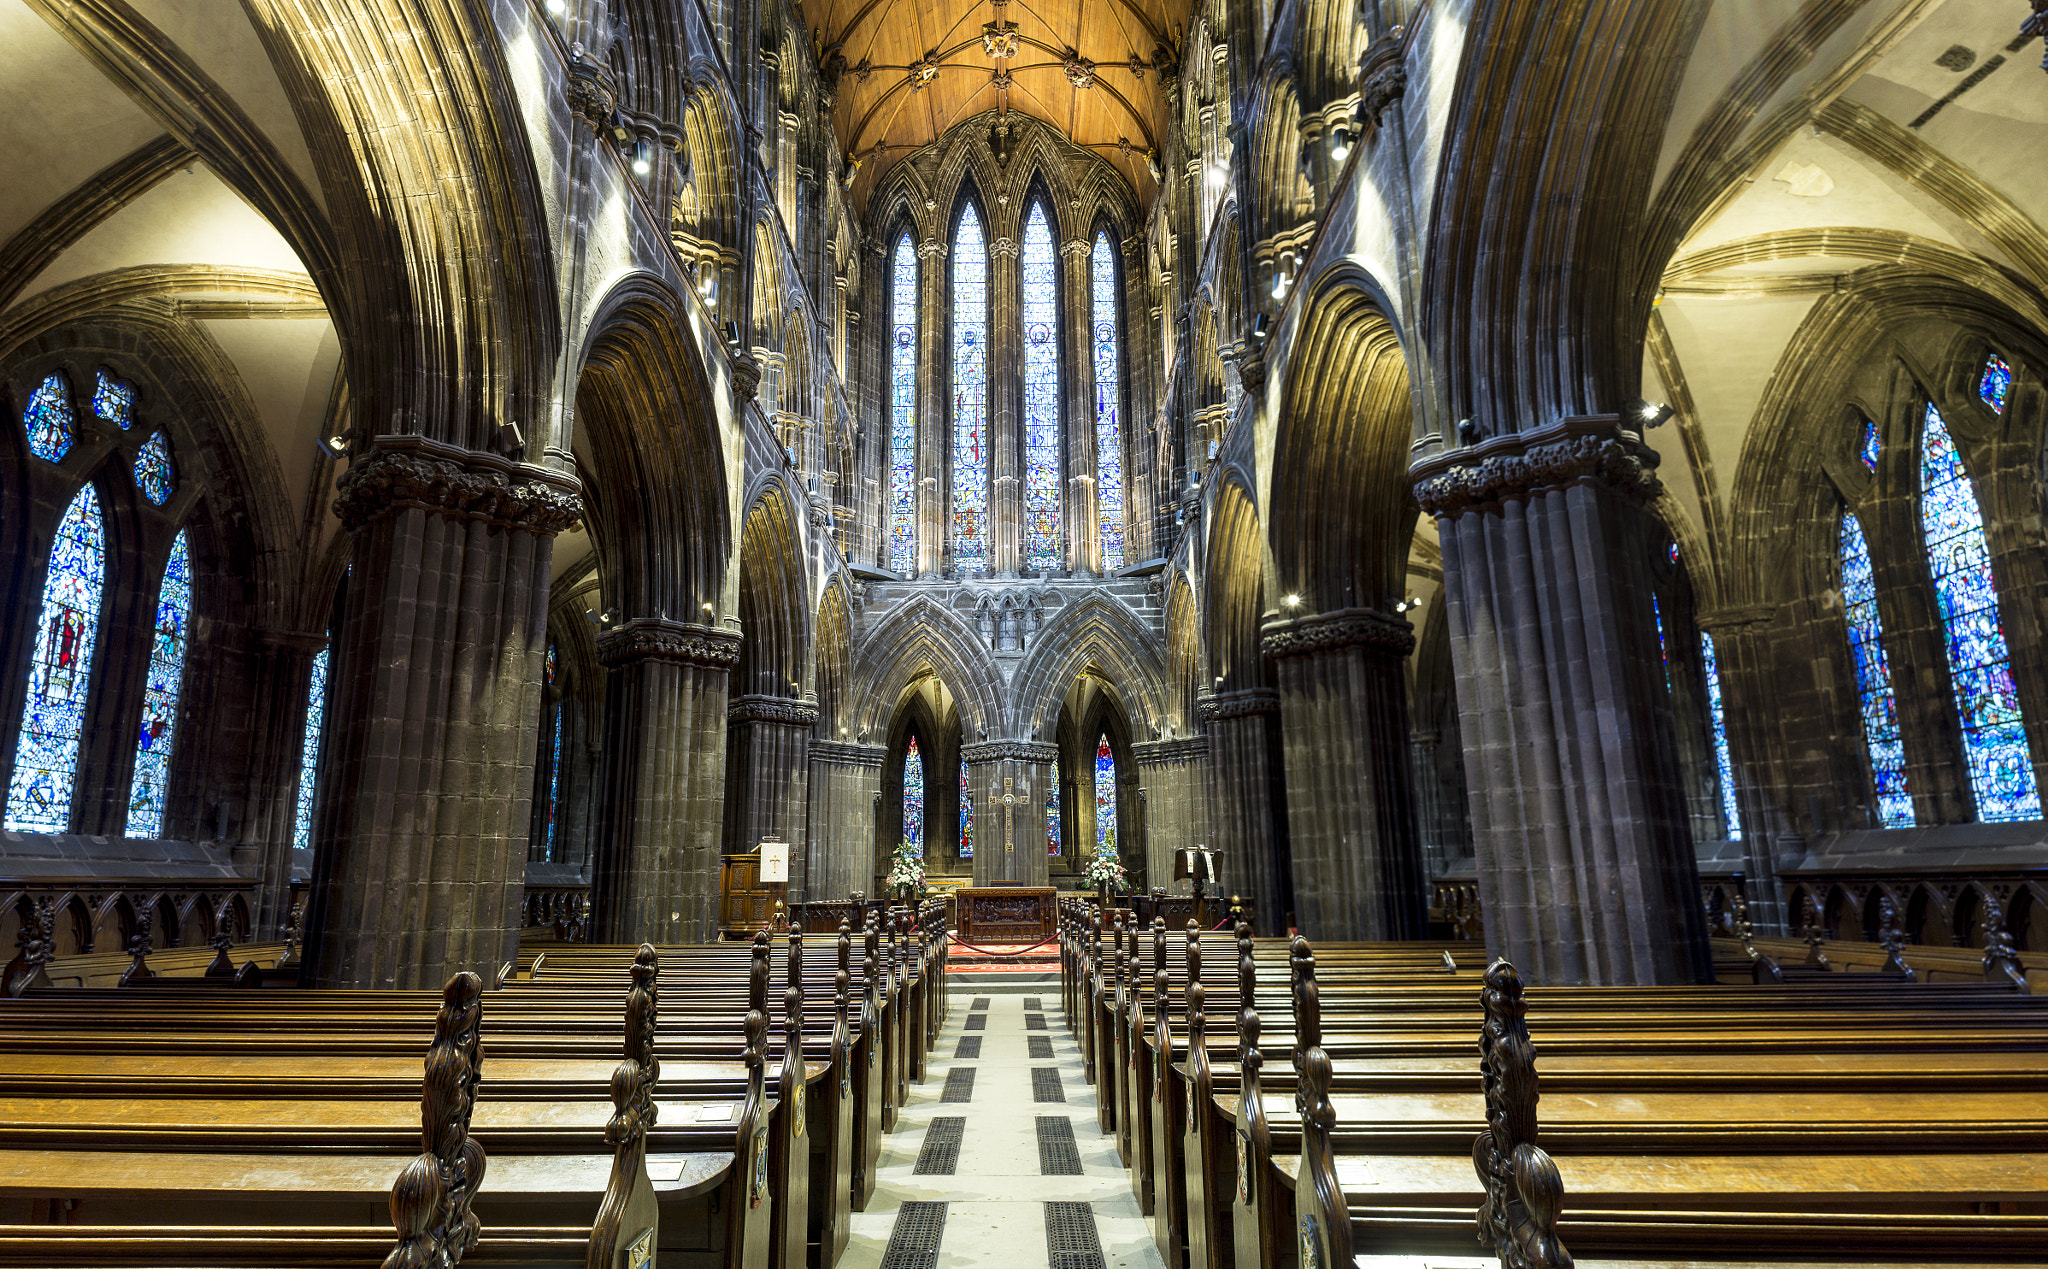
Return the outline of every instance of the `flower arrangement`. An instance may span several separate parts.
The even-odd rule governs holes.
[[[891,866],[886,878],[886,886],[891,893],[907,897],[922,897],[925,889],[923,861],[916,853],[910,842],[906,840],[901,842],[892,855]]]
[[[1090,886],[1102,891],[1117,894],[1129,893],[1130,882],[1125,870],[1114,853],[1099,851],[1091,857],[1084,870],[1083,876]]]

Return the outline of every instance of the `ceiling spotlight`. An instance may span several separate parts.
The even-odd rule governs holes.
[[[636,175],[645,176],[651,172],[651,163],[648,157],[646,143],[641,143],[635,146],[632,168]]]
[[[322,446],[332,457],[339,458],[346,456],[347,443],[345,435],[332,435],[322,440]]]
[[[1341,126],[1334,130],[1331,157],[1334,162],[1341,164],[1347,160],[1350,153],[1351,140],[1350,129]]]
[[[1271,295],[1277,300],[1285,297],[1290,281],[1289,276],[1283,271],[1275,270]]]
[[[1282,598],[1282,602],[1286,607],[1291,608],[1298,607],[1301,603],[1301,597],[1297,594],[1290,594]]]
[[[560,17],[565,11],[566,7],[565,0],[547,0],[547,9],[550,14]]]
[[[715,614],[715,609],[711,603],[705,603],[701,606],[705,612]]]

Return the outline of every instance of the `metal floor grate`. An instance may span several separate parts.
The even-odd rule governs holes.
[[[1026,1031],[1040,1031],[1047,1030],[1046,1016],[1042,1013],[1026,1013],[1025,1018]]]
[[[955,1173],[961,1148],[965,1122],[965,1116],[944,1116],[931,1119],[913,1171],[915,1175],[951,1175]]]
[[[1104,1269],[1104,1259],[1091,1205],[1085,1202],[1053,1201],[1044,1203],[1050,1269]],[[885,1256],[884,1269],[894,1269]]]
[[[1083,1176],[1083,1168],[1071,1120],[1065,1117],[1036,1117],[1036,1131],[1041,1176]]]
[[[986,1030],[988,1014],[978,1013],[968,1015],[963,1025],[965,1030]]]
[[[991,998],[987,997],[977,997],[972,1000],[969,1010],[986,1010],[990,1008],[991,1004]]]
[[[1027,1036],[1028,1046],[1028,1057],[1032,1059],[1049,1060],[1055,1057],[1051,1039],[1046,1036]]]
[[[976,1072],[976,1067],[956,1067],[949,1070],[940,1100],[943,1103],[966,1103],[971,1102]]]
[[[1023,1008],[1028,1012],[1043,1011],[1043,1006],[1040,998],[1036,997],[1028,997],[1023,999]]]
[[[881,1262],[880,1269],[934,1269],[943,1233],[948,1206],[945,1201],[908,1201],[902,1203]],[[1051,1225],[1048,1217],[1049,1238]]]
[[[1033,1101],[1037,1103],[1058,1102],[1065,1102],[1063,1086],[1060,1072],[1057,1067],[1032,1069]]]
[[[955,1060],[971,1060],[981,1058],[982,1036],[973,1036],[960,1038],[956,1046],[956,1050],[953,1056]]]

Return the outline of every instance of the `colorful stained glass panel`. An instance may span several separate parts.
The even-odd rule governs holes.
[[[1122,395],[1120,333],[1114,248],[1107,233],[1098,234],[1091,255],[1093,352],[1095,369],[1098,514],[1102,570],[1120,569],[1125,565],[1124,467],[1120,423],[1120,404]]]
[[[163,831],[178,706],[188,642],[192,597],[191,569],[186,534],[181,530],[174,540],[158,595],[156,619],[125,831],[128,837],[159,838]]]
[[[1114,857],[1118,853],[1117,832],[1117,801],[1115,760],[1105,733],[1100,739],[1094,765],[1094,791],[1096,814],[1097,853]]]
[[[544,857],[546,862],[558,861],[560,800],[564,729],[563,709],[558,702],[553,707],[552,741],[550,751],[550,769],[544,830]]]
[[[68,381],[61,372],[52,372],[32,394],[23,416],[31,453],[52,463],[61,462],[75,441],[75,422]]]
[[[311,833],[325,708],[327,703],[331,645],[317,653],[312,663],[302,743],[301,768],[295,808],[294,845],[296,849],[310,849],[312,845]]]
[[[1743,839],[1742,825],[1736,796],[1715,645],[1710,635],[1702,631],[1700,637],[1702,669],[1707,691],[1710,720],[1720,787],[1723,814],[1728,840],[1738,841]]]
[[[909,844],[914,855],[922,859],[924,851],[925,776],[923,758],[917,741],[915,737],[910,740],[904,759],[902,780],[903,790],[903,840]]]
[[[963,758],[959,768],[959,859],[970,859],[974,856],[975,839],[974,803],[970,787],[968,766]]]
[[[544,682],[550,686],[555,685],[559,666],[558,646],[551,642],[548,646],[544,663]]]
[[[1981,822],[2040,819],[2041,806],[2015,683],[1978,501],[1957,449],[1941,415],[1931,403],[1926,407],[1922,433],[1921,488],[1922,528],[1962,731],[1965,755]]]
[[[174,489],[174,477],[168,438],[161,429],[151,435],[138,454],[134,467],[134,475],[137,485],[151,502],[160,506],[168,501]]]
[[[964,570],[984,569],[989,565],[988,494],[988,354],[987,259],[983,229],[973,205],[964,206],[955,235],[952,260],[953,340],[953,455],[953,526],[955,567]]]
[[[1868,471],[1876,472],[1881,449],[1881,437],[1875,421],[1865,418],[1862,423],[1859,456]]]
[[[1673,691],[1666,629],[1659,598],[1652,594],[1653,614],[1660,650],[1660,660],[1668,692]]]
[[[891,569],[907,574],[915,570],[917,465],[916,461],[917,279],[917,256],[912,238],[905,232],[895,244],[891,280],[892,331],[891,338],[889,557]]]
[[[69,832],[77,761],[85,721],[104,585],[106,542],[101,512],[94,487],[88,483],[76,494],[59,524],[46,577],[8,802],[6,826],[9,830],[55,833]]]
[[[1052,766],[1045,806],[1046,814],[1048,857],[1058,857],[1062,851],[1061,797],[1059,764],[1056,759]]]
[[[107,368],[101,367],[97,372],[96,386],[92,404],[95,415],[124,429],[131,426],[135,391],[133,386],[113,376]]]
[[[2003,357],[1994,352],[1988,356],[1981,371],[1978,389],[1980,399],[1995,412],[2002,413],[2009,395],[2012,377],[2010,367]]]
[[[1022,237],[1022,305],[1024,369],[1024,447],[1025,463],[1023,539],[1024,566],[1029,569],[1055,569],[1061,566],[1061,514],[1062,506],[1057,257],[1045,206],[1040,203],[1033,206]]]
[[[1882,640],[1882,626],[1868,544],[1855,514],[1843,514],[1840,544],[1845,623],[1856,677],[1864,734],[1882,822],[1887,828],[1912,827],[1916,820],[1905,774],[1905,758],[1892,678]]]

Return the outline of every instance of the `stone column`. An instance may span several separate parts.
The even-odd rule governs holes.
[[[1298,927],[1313,940],[1376,940],[1421,938],[1426,906],[1410,785],[1405,659],[1415,646],[1411,626],[1401,618],[1363,608],[1349,608],[1267,624],[1262,635],[1262,652],[1275,663],[1286,774],[1287,819]]]
[[[1623,985],[1705,981],[1711,968],[1674,736],[1659,701],[1661,669],[1650,600],[1648,503],[1659,494],[1655,454],[1613,416],[1578,417],[1427,458],[1414,467],[1418,502],[1438,522],[1488,953],[1511,958],[1526,978],[1536,983]]]
[[[1769,700],[1771,679],[1783,663],[1771,645],[1770,609],[1749,609],[1701,614],[1696,624],[1714,639],[1741,830],[1746,902],[1756,933],[1784,936],[1794,932],[1795,914],[1787,912],[1777,877],[1777,858],[1799,859],[1805,852],[1805,841],[1771,791],[1791,787],[1776,759],[1779,751],[1768,720],[1769,709],[1757,707]]]
[[[596,942],[702,942],[714,939],[719,895],[728,675],[740,656],[740,635],[727,629],[639,617],[600,637],[597,656],[608,669],[604,747],[593,878]]]
[[[975,798],[977,839],[973,878],[978,886],[997,881],[1015,881],[1035,886],[1048,884],[1049,864],[1046,849],[1046,822],[1044,804],[1057,749],[1053,744],[1029,741],[1003,740],[968,744],[962,748]]]
[[[754,850],[763,838],[773,837],[790,844],[791,873],[787,893],[792,902],[808,898],[805,835],[807,815],[810,738],[818,716],[815,703],[797,699],[750,694],[739,697],[728,709],[727,764],[724,853],[741,854]]]
[[[1016,577],[1021,564],[1022,484],[1022,359],[1020,246],[1015,238],[991,238],[989,248],[989,446],[990,452],[989,509],[990,559],[992,572],[1001,577]]]
[[[1255,927],[1261,935],[1285,934],[1287,913],[1292,907],[1285,810],[1275,794],[1283,756],[1278,736],[1279,694],[1269,689],[1258,688],[1218,694],[1199,703],[1210,746],[1209,799],[1212,845],[1219,853],[1220,891],[1226,896],[1236,893],[1253,904]]]
[[[433,988],[463,969],[493,980],[498,966],[516,953],[528,841],[553,538],[581,514],[574,484],[559,473],[417,437],[386,437],[357,459],[338,483],[337,514],[352,536],[353,574],[330,668],[330,721],[318,818],[308,945],[311,983],[325,988]]]
[[[1437,771],[1437,752],[1441,738],[1438,732],[1431,730],[1417,730],[1410,734],[1410,760],[1412,773],[1417,834],[1428,877],[1434,879],[1450,871],[1449,853],[1443,829],[1444,793]]]
[[[1064,561],[1067,570],[1100,573],[1095,482],[1097,463],[1094,361],[1092,338],[1092,282],[1089,269],[1090,239],[1082,238],[1063,242],[1060,248],[1063,306],[1062,319],[1071,352],[1063,364],[1067,372],[1062,376],[1067,422],[1065,437],[1066,495],[1061,522],[1068,541]]]
[[[311,876],[310,861],[294,848],[296,801],[301,778],[312,779],[314,772],[300,773],[312,662],[329,640],[323,633],[267,630],[260,632],[262,654],[257,673],[251,751],[254,760],[248,780],[246,809],[241,822],[242,840],[234,849],[238,865],[245,857],[255,866],[260,883],[252,918],[257,940],[279,940],[289,917],[289,890],[293,878]]]
[[[1202,737],[1132,744],[1131,751],[1145,796],[1147,819],[1147,875],[1151,885],[1176,889],[1173,881],[1176,852],[1182,848],[1210,844],[1208,807],[1209,741]]]
[[[921,319],[918,323],[918,398],[916,574],[935,574],[950,563],[950,519],[947,494],[948,484],[940,474],[949,471],[949,413],[944,385],[952,381],[943,363],[949,335],[944,318],[951,306],[944,302],[950,288],[946,242],[929,238],[918,247]],[[884,488],[889,480],[890,460],[885,451],[882,465]]]
[[[855,890],[871,894],[877,843],[875,817],[881,786],[881,773],[887,751],[882,747],[813,741],[810,746],[809,802],[810,814],[806,837],[807,871],[807,898],[814,900],[844,900]]]

